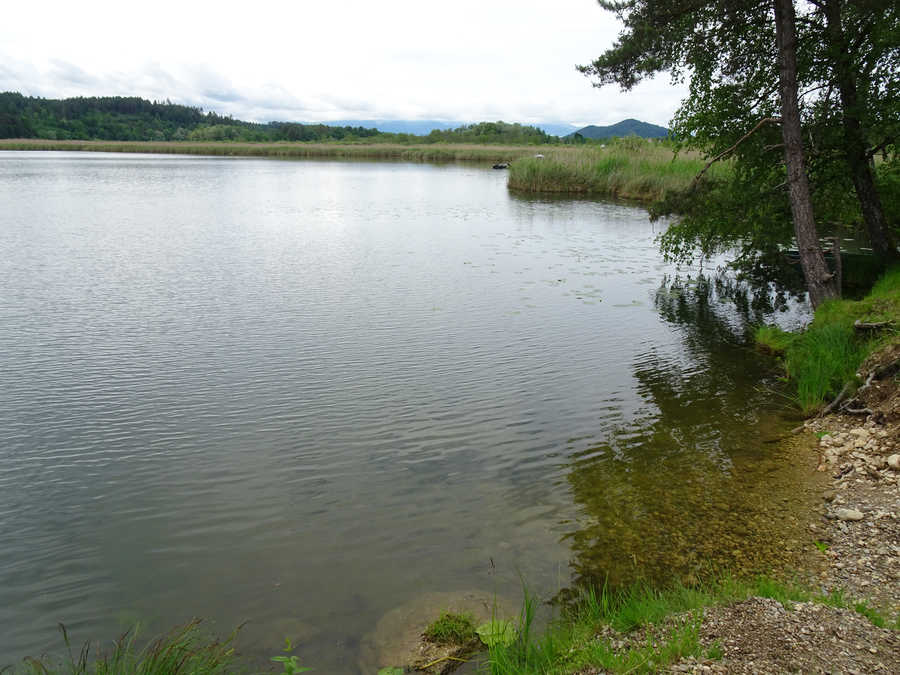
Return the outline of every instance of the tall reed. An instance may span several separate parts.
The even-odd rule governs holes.
[[[618,139],[604,146],[561,147],[545,150],[543,158],[525,158],[517,160],[510,167],[509,188],[526,192],[567,193],[579,193],[611,198],[631,199],[647,202],[661,199],[668,191],[687,188],[706,163],[695,153],[677,153],[667,144],[636,139]],[[713,175],[729,169],[725,165],[712,167]]]
[[[140,153],[291,158],[389,159],[393,160],[442,162],[447,161],[507,162],[532,154],[535,148],[524,146],[503,146],[438,143],[415,145],[380,143],[318,143],[296,142],[264,143],[224,142],[156,142],[106,141],[55,141],[35,139],[0,140],[0,150],[42,150]]]

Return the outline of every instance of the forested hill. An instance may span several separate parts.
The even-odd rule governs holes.
[[[668,129],[660,126],[630,118],[609,126],[602,126],[590,125],[579,130],[576,133],[587,139],[603,139],[615,137],[623,137],[634,135],[646,138],[664,138],[668,136]]]
[[[245,122],[192,107],[165,102],[153,102],[136,97],[81,97],[58,100],[24,96],[13,92],[0,93],[0,138],[33,138],[56,139],[145,141],[193,140],[197,141],[226,140],[256,141],[341,139],[347,137],[361,138],[378,134],[378,130],[359,127],[332,127],[318,124],[306,125],[274,122],[266,124]]]
[[[374,128],[276,122],[263,124],[241,121],[197,108],[165,102],[153,102],[135,97],[81,97],[58,100],[23,96],[19,92],[0,93],[0,138],[36,138],[62,140],[163,141],[234,141],[257,142],[290,141],[341,141],[364,140],[379,142],[537,144],[557,142],[557,138],[535,127],[501,122],[483,122],[446,130],[434,130],[425,137],[401,133],[384,133]]]

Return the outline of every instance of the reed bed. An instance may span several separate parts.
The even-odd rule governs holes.
[[[687,188],[696,175],[703,169],[705,162],[697,152],[677,152],[666,144],[643,141],[639,139],[622,139],[604,146],[561,147],[545,150],[543,158],[526,158],[517,160],[510,166],[509,187],[515,190],[538,193],[577,193],[609,198],[627,199],[650,202],[663,198],[667,192]],[[709,173],[715,175],[728,170],[726,165],[714,165]]]
[[[669,144],[633,138],[611,140],[607,145],[523,145],[515,146],[444,143],[409,144],[360,142],[345,143],[281,142],[277,143],[221,142],[154,142],[17,139],[0,140],[0,150],[44,150],[176,154],[187,155],[292,158],[321,158],[431,162],[465,161],[509,164],[508,187],[519,192],[583,194],[602,198],[625,199],[649,203],[663,198],[667,192],[686,188],[705,165],[703,158],[696,152],[676,152]],[[712,165],[709,175],[714,176],[730,169],[728,164]]]
[[[0,150],[39,151],[76,151],[233,156],[292,158],[323,158],[378,159],[431,162],[470,161],[489,162],[507,162],[533,154],[536,146],[512,146],[440,143],[411,145],[384,143],[315,143],[293,142],[269,143],[213,142],[76,141],[72,140],[59,141],[36,139],[0,139]]]

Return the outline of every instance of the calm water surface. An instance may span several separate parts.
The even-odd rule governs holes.
[[[290,630],[302,636],[301,657],[321,672],[356,673],[359,642],[383,613],[425,592],[477,588],[517,596],[520,574],[546,598],[581,578],[630,578],[674,570],[689,577],[711,561],[738,562],[768,551],[758,542],[772,540],[771,486],[788,461],[765,442],[782,428],[763,378],[764,364],[738,340],[740,323],[708,288],[675,280],[653,245],[659,228],[637,207],[588,202],[528,200],[507,193],[504,174],[476,167],[9,152],[0,155],[0,666],[59,647],[56,622],[65,622],[75,640],[110,639],[137,619],[158,631],[193,616],[207,617],[219,631],[248,620],[249,653],[261,657]]]

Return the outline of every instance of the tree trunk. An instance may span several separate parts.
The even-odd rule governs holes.
[[[838,297],[840,293],[833,276],[827,268],[815,223],[803,150],[798,95],[796,51],[795,16],[793,0],[774,0],[776,36],[780,76],[780,92],[783,136],[790,202],[800,260],[813,309],[827,299]]]
[[[862,103],[859,98],[852,58],[842,24],[841,9],[843,0],[826,0],[824,7],[829,39],[829,48],[834,69],[834,74],[841,101],[845,153],[854,187],[859,201],[869,239],[875,255],[884,266],[898,259],[898,253],[886,222],[879,194],[876,187],[872,169],[867,156],[867,144],[860,120]]]

